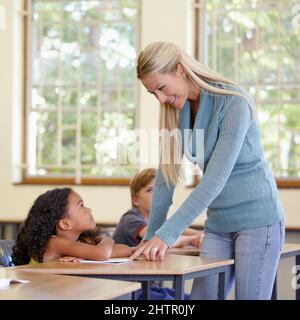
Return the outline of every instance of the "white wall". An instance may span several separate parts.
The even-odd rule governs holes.
[[[12,163],[14,158],[19,158],[15,152],[20,149],[12,150],[13,139],[19,140],[21,120],[15,115],[22,110],[22,69],[20,65],[22,57],[22,18],[21,13],[23,0],[0,0],[0,5],[4,6],[6,14],[6,30],[0,30],[1,51],[0,56],[0,113],[0,200],[1,204],[0,213],[0,220],[17,220],[24,219],[34,199],[41,193],[56,186],[24,185],[14,185],[12,177],[13,170]],[[185,48],[187,44],[186,34],[187,30],[187,2],[180,0],[143,0],[141,46],[143,47],[152,41],[161,40],[170,40]],[[130,196],[128,187],[82,186],[74,186],[75,190],[80,193],[87,204],[92,208],[97,222],[116,223],[122,213],[130,207]],[[140,99],[140,127],[149,130],[157,127],[158,119],[158,103],[142,89]],[[174,34],[174,27],[178,30]]]
[[[6,30],[0,30],[0,43],[1,47],[0,56],[0,151],[0,220],[17,220],[24,219],[32,202],[41,193],[55,186],[12,185],[13,139],[18,139],[20,130],[20,123],[16,119],[22,107],[21,87],[22,83],[22,72],[21,68],[22,48],[20,39],[21,31],[21,17],[20,13],[22,0],[0,0],[0,5],[6,8]],[[184,49],[190,48],[189,37],[189,24],[191,17],[189,16],[190,0],[143,0],[142,10],[141,43],[142,48],[152,41],[165,40],[174,42]],[[97,222],[116,223],[120,215],[130,206],[129,187],[84,186],[74,186],[75,190],[81,194],[87,205],[92,207]],[[139,119],[141,128],[149,130],[158,127],[158,102],[141,87]],[[287,225],[300,226],[299,211],[300,207],[299,203],[300,190],[280,190],[280,196],[287,214]],[[174,211],[192,190],[181,187],[176,190],[173,206],[170,213]],[[203,221],[206,215],[202,215],[196,222]],[[18,158],[18,153],[14,153],[14,158]]]

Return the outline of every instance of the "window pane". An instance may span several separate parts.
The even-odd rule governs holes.
[[[133,145],[133,140],[119,135],[118,129],[125,129],[129,132],[134,130],[136,125],[137,91],[137,83],[135,71],[136,53],[138,49],[139,13],[140,0],[99,0],[53,1],[31,0],[32,8],[32,22],[28,32],[28,38],[31,42],[31,62],[27,73],[30,77],[29,82],[31,86],[29,90],[30,103],[27,116],[28,126],[27,174],[35,176],[73,176],[77,174],[81,177],[126,177],[137,170],[137,164],[117,162],[116,153],[118,153],[116,139],[122,140],[122,146]],[[103,129],[105,144],[103,158],[97,156],[98,134]]]
[[[202,57],[203,61],[208,61],[208,66],[240,84],[253,95],[256,101],[261,128],[262,141],[265,149],[265,155],[272,167],[274,174],[278,177],[300,178],[300,159],[299,155],[300,143],[300,27],[292,23],[295,16],[293,8],[297,5],[298,1],[281,0],[277,1],[245,0],[220,1],[216,0],[203,1],[204,5],[206,24],[206,35],[202,30],[201,39],[207,39],[207,50],[200,50],[207,53],[207,57]]]

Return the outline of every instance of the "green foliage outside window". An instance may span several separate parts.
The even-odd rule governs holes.
[[[206,63],[212,68],[231,79],[237,82],[252,94],[256,101],[261,130],[262,139],[266,157],[269,162],[276,177],[300,178],[300,8],[299,1],[283,0],[272,1],[252,0],[208,0],[202,2],[205,9],[206,25],[207,59]]]
[[[139,0],[50,1],[31,1],[32,15],[30,32],[31,44],[31,68],[27,71],[31,77],[29,118],[28,123],[29,132],[28,137],[29,151],[35,153],[36,157],[29,157],[29,175],[41,176],[74,176],[79,162],[82,176],[99,177],[129,177],[136,171],[136,164],[128,164],[115,165],[114,151],[109,144],[104,144],[105,162],[98,163],[96,146],[102,143],[97,140],[97,135],[102,128],[101,137],[105,139],[112,139],[112,129],[116,127],[131,131],[137,127],[136,108],[137,96],[136,92],[137,88],[135,70],[136,52],[138,45]]]

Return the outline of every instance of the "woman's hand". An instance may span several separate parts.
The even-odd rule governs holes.
[[[134,248],[134,254],[129,258],[134,259],[135,259],[141,255],[143,255],[147,260],[154,261],[159,260],[163,260],[166,250],[168,247],[166,243],[157,236],[154,236],[151,240],[144,242],[141,243],[138,247]]]
[[[137,251],[137,250],[143,246],[147,241],[141,241],[137,246],[131,247],[130,247],[133,252]]]

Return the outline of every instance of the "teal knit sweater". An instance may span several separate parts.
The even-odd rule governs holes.
[[[251,101],[252,110],[243,97],[208,93],[201,90],[200,103],[196,116],[192,133],[189,137],[184,137],[183,130],[190,129],[190,102],[187,100],[179,115],[179,127],[182,132],[183,144],[189,146],[184,152],[188,159],[199,166],[204,171],[200,182],[173,215],[167,221],[166,219],[169,208],[172,204],[174,187],[168,188],[164,181],[161,171],[158,170],[155,180],[152,203],[151,216],[145,240],[151,239],[155,234],[170,246],[174,243],[184,230],[203,212],[207,209],[206,227],[214,232],[225,233],[266,226],[276,223],[284,218],[284,212],[280,202],[276,185],[271,171],[263,156],[263,150],[260,140],[259,126],[255,114],[254,102],[247,93],[233,86],[219,84],[220,87],[240,92]],[[204,129],[204,156],[197,153],[196,129]]]

